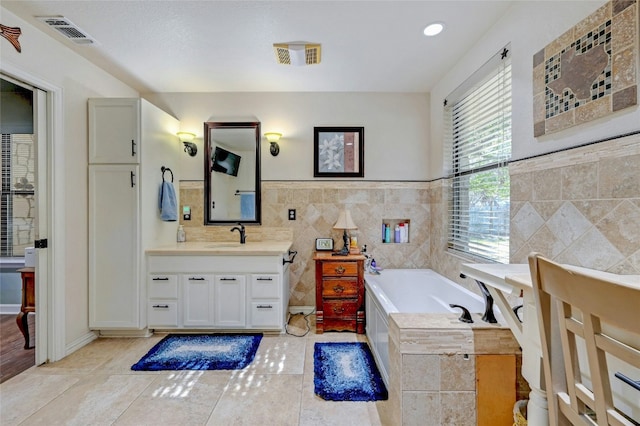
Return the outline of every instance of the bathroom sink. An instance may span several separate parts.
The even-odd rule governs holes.
[[[241,247],[240,243],[225,242],[222,242],[218,243],[212,243],[205,246],[207,248],[232,248]]]

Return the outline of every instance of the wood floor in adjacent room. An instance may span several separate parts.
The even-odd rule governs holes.
[[[17,326],[16,319],[16,315],[12,314],[0,315],[0,384],[24,371],[31,367],[35,364],[35,348],[24,350],[24,337]],[[35,315],[31,312],[28,317],[30,340],[30,346],[35,346]]]

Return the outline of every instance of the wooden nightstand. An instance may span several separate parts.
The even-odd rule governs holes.
[[[35,312],[35,268],[31,267],[27,267],[16,270],[21,273],[22,283],[22,301],[20,311],[16,318],[16,322],[25,339],[24,349],[30,349],[29,340],[28,319],[27,321],[28,313]]]
[[[349,331],[363,334],[365,330],[364,291],[364,263],[365,257],[361,255],[333,256],[332,253],[325,253],[317,252],[314,257],[316,264],[316,333],[320,334],[326,331]]]

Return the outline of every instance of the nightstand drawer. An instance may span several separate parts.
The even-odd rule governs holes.
[[[329,261],[322,262],[322,275],[326,277],[333,276],[358,276],[358,264],[355,262],[343,262],[337,261],[333,262]]]
[[[340,279],[329,279],[323,280],[322,297],[325,298],[356,298],[358,294],[358,281],[356,277],[352,278]]]
[[[351,319],[355,320],[358,309],[360,307],[360,303],[358,303],[357,299],[351,299],[347,300],[323,301],[323,309],[324,317],[327,318],[338,317],[342,319]]]

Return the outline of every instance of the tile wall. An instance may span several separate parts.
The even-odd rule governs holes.
[[[511,263],[525,263],[529,252],[537,251],[554,260],[622,274],[640,274],[640,134],[515,162],[510,165],[511,185]],[[291,306],[315,306],[313,257],[315,238],[331,236],[339,248],[342,244],[342,233],[332,228],[341,209],[348,208],[358,228],[356,233],[360,245],[365,244],[379,265],[385,268],[429,268],[475,291],[475,283],[459,278],[460,265],[470,260],[447,253],[447,220],[449,181],[443,179],[432,182],[274,181],[262,182],[262,227],[248,227],[248,240],[276,239],[291,239],[298,256],[291,269]],[[181,203],[192,206],[193,221],[184,223],[189,240],[233,240],[238,236],[229,232],[227,227],[203,227],[203,183],[190,181],[180,183]],[[410,242],[406,244],[382,244],[381,239],[381,223],[387,219],[410,219]],[[287,210],[296,209],[297,221],[288,221]]]
[[[293,249],[299,251],[291,270],[291,292],[290,306],[315,306],[315,266],[313,259],[316,237],[333,237],[336,249],[342,247],[342,231],[332,229],[342,209],[349,209],[354,222],[360,228],[354,232],[360,246],[367,244],[367,250],[382,268],[428,268],[430,245],[430,210],[428,194],[428,184],[423,182],[339,182],[333,181],[303,182],[262,182],[262,227],[247,227],[247,241],[287,237],[293,241]],[[188,240],[222,240],[236,237],[228,231],[229,227],[203,227],[202,199],[204,186],[199,182],[180,182],[180,202],[192,206],[192,221],[184,223]],[[401,244],[382,244],[381,233],[382,220],[410,220],[410,242]],[[297,221],[288,220],[288,209],[296,209]]]
[[[526,263],[528,254],[533,251],[537,251],[556,261],[619,274],[640,274],[640,134],[626,137],[526,160],[515,162],[510,165],[511,185],[511,205],[510,258],[512,263]]]

